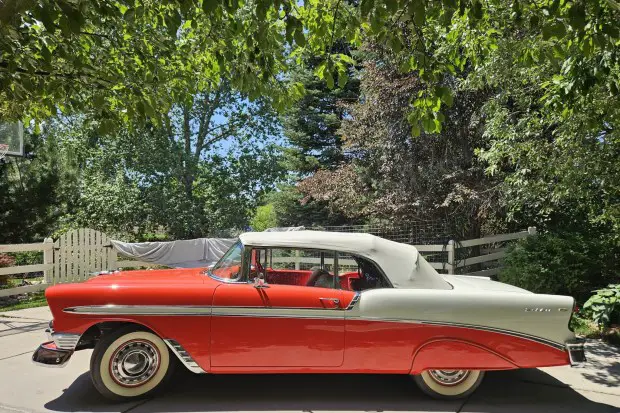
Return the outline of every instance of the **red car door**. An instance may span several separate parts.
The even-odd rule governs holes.
[[[219,285],[214,293],[211,328],[211,365],[214,371],[219,367],[334,367],[342,365],[344,353],[344,312],[353,296],[351,292],[333,289],[290,285],[265,284],[259,287],[245,283],[232,283]]]

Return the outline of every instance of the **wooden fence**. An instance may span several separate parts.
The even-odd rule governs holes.
[[[529,227],[528,230],[514,233],[502,234],[462,241],[451,240],[445,245],[416,245],[417,250],[430,261],[431,266],[437,270],[442,270],[450,274],[456,274],[461,273],[466,275],[488,277],[499,274],[501,267],[501,261],[506,254],[506,243],[527,237],[536,234],[536,227]],[[489,267],[475,270],[470,269],[475,266],[482,267]],[[441,256],[439,260],[432,259],[437,255]]]
[[[89,229],[79,229],[68,232],[55,241],[47,237],[42,243],[6,245],[0,245],[0,253],[37,251],[43,253],[43,262],[39,264],[7,267],[0,268],[0,275],[6,275],[36,272],[43,272],[43,283],[6,289],[0,289],[0,297],[44,290],[48,286],[60,283],[85,281],[95,273],[102,271],[111,271],[121,268],[130,268],[154,266],[156,264],[130,260],[120,260],[117,251],[113,248],[107,235],[101,232]],[[451,240],[447,244],[415,245],[419,252],[428,259],[431,266],[437,270],[452,274],[465,273],[472,276],[482,276],[487,277],[498,274],[501,268],[501,260],[506,254],[505,243],[523,238],[536,233],[536,227],[530,227],[527,231],[489,236],[483,238],[460,241]],[[302,257],[301,262],[297,256],[288,258],[296,261],[296,267],[307,260],[318,261],[318,258]],[[476,266],[481,268],[472,271]]]
[[[129,260],[119,260],[119,255],[111,244],[111,238],[99,231],[83,228],[68,232],[62,235],[55,241],[50,238],[46,238],[43,243],[7,245],[0,245],[0,253],[15,252],[43,252],[43,260],[41,264],[6,267],[0,268],[0,275],[6,275],[39,272],[43,272],[43,281],[40,283],[6,289],[0,289],[0,297],[44,290],[48,286],[60,283],[79,282],[85,281],[95,273],[103,271],[111,271],[121,268],[129,268],[155,266],[155,264]]]

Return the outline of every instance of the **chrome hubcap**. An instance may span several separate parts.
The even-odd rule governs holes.
[[[146,382],[152,378],[158,370],[160,359],[158,350],[151,342],[144,340],[133,340],[123,344],[117,349],[112,357],[110,365],[110,371],[113,378],[118,384],[128,387],[132,387],[140,385]]]
[[[429,370],[428,372],[431,378],[440,384],[447,386],[453,386],[458,384],[465,380],[469,376],[470,372],[469,370]]]

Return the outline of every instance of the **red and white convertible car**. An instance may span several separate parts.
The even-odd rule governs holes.
[[[125,399],[149,395],[168,380],[177,361],[195,373],[383,373],[412,375],[422,391],[439,398],[461,398],[476,390],[486,371],[572,364],[585,360],[583,346],[568,327],[574,303],[571,297],[533,294],[523,289],[481,278],[438,274],[413,247],[364,234],[303,231],[244,234],[212,269],[130,271],[98,276],[83,283],[51,286],[45,293],[54,318],[50,325],[50,341],[37,348],[32,360],[42,365],[63,366],[75,351],[94,347],[90,366],[93,383],[99,392],[112,399]]]

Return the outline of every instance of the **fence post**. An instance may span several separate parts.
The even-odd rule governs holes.
[[[296,250],[295,251],[295,270],[299,270],[300,268],[300,250],[298,249]]]
[[[455,274],[456,266],[455,255],[455,241],[451,239],[448,243],[447,247],[448,257],[447,264],[448,274]]]
[[[118,268],[118,262],[117,264],[118,259],[118,255],[116,250],[111,244],[108,257],[109,267],[109,271],[116,271]]]
[[[43,242],[45,245],[43,252],[43,264],[48,265],[53,265],[54,261],[54,243],[53,239],[49,238],[45,238]],[[44,284],[52,284],[53,281],[52,276],[53,272],[53,268],[44,270]]]
[[[536,227],[528,227],[527,232],[528,230],[528,235],[536,235],[537,233],[537,231]]]

